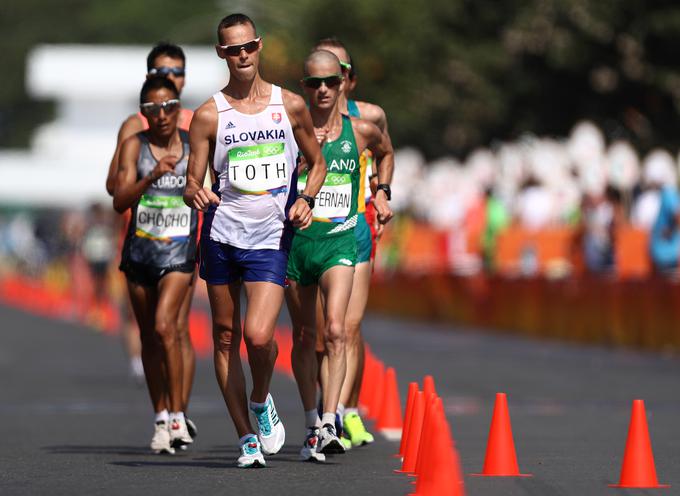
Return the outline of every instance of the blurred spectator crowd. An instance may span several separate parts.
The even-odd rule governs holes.
[[[122,278],[116,277],[117,267],[120,220],[108,205],[90,204],[79,211],[59,209],[27,209],[0,212],[0,282],[19,277],[25,280],[31,280],[52,291],[69,293],[78,304],[69,309],[70,316],[100,328],[110,319],[108,306],[112,301],[121,303],[123,294]]]
[[[447,157],[428,163],[414,148],[397,151],[392,204],[397,216],[387,228],[378,248],[377,272],[448,273],[466,276],[484,272],[505,276],[543,276],[556,278],[588,273],[624,278],[645,278],[655,273],[675,274],[680,253],[680,199],[677,188],[680,161],[664,150],[654,150],[642,158],[625,140],[607,143],[602,132],[590,122],[581,122],[565,140],[526,136],[517,141],[475,151],[463,162]],[[79,288],[96,301],[121,288],[116,276],[122,218],[115,215],[109,205],[92,204],[80,211],[50,210],[6,210],[0,214],[0,274],[17,273]]]
[[[575,126],[568,138],[562,140],[526,136],[515,142],[475,151],[463,163],[448,157],[427,164],[420,153],[410,148],[397,152],[392,205],[400,217],[381,243],[379,265],[382,269],[415,272],[442,271],[465,275],[485,271],[509,275],[544,275],[558,278],[585,271],[622,277],[646,277],[654,272],[674,273],[680,252],[680,233],[677,220],[680,207],[677,190],[679,161],[665,150],[657,149],[642,157],[625,140],[607,143],[602,132],[591,122],[581,122]]]

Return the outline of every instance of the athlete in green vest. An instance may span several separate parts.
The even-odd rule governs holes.
[[[342,92],[344,79],[338,58],[330,51],[318,50],[310,54],[305,63],[305,75],[302,84],[308,99],[313,123],[327,166],[327,175],[324,185],[315,198],[312,224],[308,229],[295,233],[288,263],[289,286],[286,297],[293,324],[294,340],[292,356],[293,368],[303,403],[307,433],[300,455],[307,460],[323,461],[327,453],[344,453],[345,449],[339,439],[335,427],[335,414],[346,370],[345,339],[345,317],[351,293],[355,266],[357,259],[357,247],[354,229],[357,224],[361,177],[359,156],[366,147],[374,153],[380,177],[393,167],[393,151],[380,129],[368,121],[351,118],[340,113],[337,101]],[[316,409],[316,392],[317,362],[315,354],[316,328],[315,320],[317,291],[323,302],[324,324],[322,331],[328,357],[324,364],[327,370],[322,392],[323,404],[321,420]],[[393,215],[383,191],[376,197],[376,208],[381,222],[387,222]],[[304,173],[298,180],[298,190],[305,187]]]
[[[384,226],[379,222],[373,222],[375,215],[368,215],[374,212],[373,199],[371,195],[371,188],[375,191],[378,181],[369,186],[369,177],[376,177],[371,168],[372,158],[367,150],[361,156],[362,168],[362,186],[358,201],[359,216],[355,231],[358,255],[351,296],[346,316],[346,333],[347,370],[338,405],[338,415],[342,422],[344,432],[341,439],[346,449],[372,443],[374,439],[371,433],[366,430],[358,410],[358,402],[364,367],[364,343],[361,331],[361,325],[367,304],[376,245]],[[356,74],[351,57],[343,43],[336,38],[326,38],[317,42],[315,49],[328,50],[336,55],[340,61],[345,81],[343,94],[339,97],[338,106],[341,113],[354,117],[359,117],[375,124],[383,133],[386,139],[390,144],[386,114],[380,106],[363,101],[357,101],[349,98],[357,83]],[[392,167],[380,177],[381,188],[389,185],[391,181]],[[324,346],[317,341],[317,352]],[[321,315],[317,315],[317,327],[319,325]],[[322,374],[321,382],[327,380]]]

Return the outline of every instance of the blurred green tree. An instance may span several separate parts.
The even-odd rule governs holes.
[[[51,8],[35,0],[5,0],[0,7],[0,23],[7,70],[0,91],[0,146],[25,143],[28,130],[35,125],[38,107],[27,99],[23,89],[23,61],[32,44],[65,42],[147,44],[166,38],[179,43],[214,43],[214,27],[222,16],[237,9],[252,15],[264,37],[266,48],[263,57],[264,74],[297,92],[302,61],[315,39],[335,35],[346,43],[354,58],[360,80],[357,97],[380,104],[387,110],[394,141],[398,146],[415,145],[432,158],[443,154],[463,155],[475,147],[514,138],[525,132],[563,136],[580,119],[589,118],[601,125],[609,137],[629,137],[642,151],[661,145],[676,151],[675,127],[680,106],[680,70],[674,59],[680,47],[680,4],[671,1],[613,0],[504,0],[441,0],[388,2],[384,0],[293,0],[283,3],[273,0],[230,2],[163,0],[105,2],[101,0],[66,0]]]

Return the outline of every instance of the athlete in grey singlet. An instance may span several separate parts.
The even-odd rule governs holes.
[[[184,384],[184,364],[180,342],[181,331],[178,325],[178,317],[182,303],[190,293],[195,267],[197,224],[197,215],[183,203],[182,194],[185,184],[189,150],[187,133],[178,129],[178,116],[181,107],[177,87],[165,77],[151,77],[144,83],[140,97],[140,109],[149,122],[149,129],[126,139],[122,144],[113,201],[114,207],[120,213],[130,209],[132,214],[124,245],[121,267],[126,276],[128,292],[140,330],[145,376],[155,416],[151,449],[158,453],[171,453],[192,443],[185,415],[187,405],[183,398]]]
[[[183,149],[182,156],[175,166],[173,174],[166,174],[152,183],[132,210],[132,215],[123,250],[121,269],[125,272],[139,272],[139,265],[147,266],[145,272],[157,273],[159,276],[172,271],[193,272],[196,258],[197,212],[184,204],[182,196],[186,180],[187,161],[189,152],[188,133],[179,129]],[[152,154],[147,133],[141,132],[136,135],[140,142],[140,151],[137,163],[137,179],[150,175],[158,162]]]

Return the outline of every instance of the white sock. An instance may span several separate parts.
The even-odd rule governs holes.
[[[169,419],[169,414],[167,409],[165,409],[155,414],[155,422],[163,422],[168,423]]]
[[[359,408],[349,408],[349,407],[345,409],[345,415],[355,414],[357,415],[359,414],[358,409]]]
[[[246,441],[252,437],[258,438],[257,437],[256,435],[252,433],[248,433],[239,439],[240,446],[241,445],[243,445]]]
[[[340,403],[339,402],[336,410],[338,414],[339,414],[341,419],[344,417],[345,413],[345,408],[344,404]]]
[[[333,412],[324,412],[322,417],[321,419],[321,423],[322,425],[329,424],[334,426],[335,424],[335,413]]]
[[[305,428],[317,427],[321,426],[319,417],[316,409],[313,409],[305,411]]]
[[[184,413],[182,412],[171,412],[170,414],[170,418],[173,420],[185,421]]]

